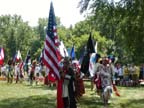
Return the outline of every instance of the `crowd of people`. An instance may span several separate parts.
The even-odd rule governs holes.
[[[24,80],[28,80],[32,86],[33,81],[37,79],[38,76],[39,78],[40,70],[40,64],[36,64],[38,63],[34,60],[32,63],[33,64],[23,64],[25,63],[21,60],[18,61],[20,62],[13,62],[13,60],[8,60],[7,64],[4,65],[0,67],[0,76],[5,78],[7,79],[7,83],[13,83],[15,80],[15,83],[20,83],[18,82],[22,83]],[[36,82],[37,84],[37,81]]]
[[[115,63],[115,67],[114,69],[115,75],[116,85],[125,86],[138,86],[141,80],[142,81],[144,78],[144,64],[143,64],[139,67],[137,66],[132,63],[132,64],[123,65],[119,63],[117,63],[116,65]]]
[[[85,92],[83,80],[83,76],[81,72],[80,71],[80,66],[78,61],[73,61],[67,57],[63,59],[62,60],[60,64],[60,81],[54,81],[50,80],[49,77],[50,72],[47,71],[49,71],[43,63],[39,63],[35,60],[33,60],[31,64],[26,64],[20,60],[19,62],[15,63],[14,64],[12,60],[8,60],[8,63],[1,67],[1,76],[5,77],[7,79],[7,83],[21,83],[25,80],[29,82],[30,85],[33,85],[35,81],[36,86],[37,85],[39,81],[39,78],[42,77],[44,82],[44,84],[50,85],[54,82],[57,86],[59,86],[61,81],[62,85],[61,86],[62,89],[59,88],[59,91],[62,91],[60,95],[62,102],[59,101],[61,106],[62,105],[63,105],[64,108],[70,107],[71,108],[76,108],[76,104],[78,100],[79,101],[80,98]],[[57,92],[59,93],[61,92]],[[59,107],[61,108],[63,107]],[[59,96],[58,97],[59,99]]]
[[[119,96],[121,95],[114,89],[115,85],[126,86],[136,86],[138,85],[140,80],[144,80],[144,64],[141,65],[141,67],[138,67],[133,64],[123,65],[119,63],[116,63],[114,57],[100,57],[97,53],[94,65],[94,72],[91,78],[91,81],[95,84],[95,88],[96,92],[100,97],[104,103],[104,106],[107,108],[108,102],[111,96],[113,90]],[[60,67],[60,80],[59,80],[55,83],[57,87],[57,108],[77,108],[77,103],[80,98],[85,93],[84,80],[82,79],[86,78],[84,73],[80,70],[81,66],[78,60],[73,60],[68,57],[66,57],[61,60],[59,67]],[[26,79],[30,82],[28,83],[32,86],[35,81],[36,85],[37,85],[39,81],[39,77],[42,76],[44,79],[45,77],[44,82],[48,81],[49,83],[47,84],[51,84],[51,82],[49,79],[47,69],[42,63],[39,63],[35,60],[33,60],[31,64],[24,64],[21,60],[17,63],[13,63],[10,59],[6,65],[1,67],[1,72],[0,70],[1,76],[6,76],[8,84],[9,83],[13,83],[15,78],[15,83],[22,82]]]

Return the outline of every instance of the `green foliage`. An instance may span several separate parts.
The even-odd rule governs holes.
[[[32,59],[38,59],[42,50],[44,46],[44,42],[46,34],[47,20],[48,22],[47,18],[39,18],[38,22],[38,26],[34,27],[30,27],[27,22],[23,22],[21,16],[16,15],[12,16],[10,15],[0,16],[0,36],[1,46],[4,47],[5,50],[6,62],[8,58],[12,58],[16,52],[16,50],[20,50],[23,58],[24,60],[26,56],[28,50],[31,50]],[[77,57],[78,59],[80,55],[83,48],[87,43],[87,42],[90,32],[92,32],[93,36],[94,41],[98,41],[98,52],[101,54],[106,55],[107,51],[103,51],[103,48],[107,49],[107,46],[110,46],[112,43],[112,41],[103,37],[97,32],[93,29],[93,31],[92,31],[91,22],[89,19],[84,21],[79,22],[73,27],[67,28],[62,25],[59,18],[57,16],[58,37],[59,35],[60,40],[62,40],[67,48],[71,48],[74,43]]]
[[[40,41],[44,41],[45,39],[46,33],[46,29],[48,21],[48,19],[46,18],[39,18],[38,21],[38,25],[39,26],[35,27],[35,32],[37,36],[38,38],[39,36]]]
[[[31,108],[48,108],[46,107],[52,108],[56,107],[55,101],[56,99],[56,91],[51,88],[49,90],[48,86],[44,86],[41,84],[38,86],[29,86],[29,84],[25,82],[20,84],[10,84],[10,85],[5,82],[7,81],[0,81],[0,108]]]
[[[144,27],[143,22],[144,24],[144,2],[135,0],[121,0],[117,2],[113,0],[81,0],[80,5],[82,13],[88,10],[88,12],[86,20],[78,22],[75,26],[71,26],[68,28],[64,27],[61,23],[60,18],[56,17],[57,23],[58,36],[64,43],[67,48],[71,48],[74,43],[75,47],[77,58],[79,58],[81,52],[87,42],[90,31],[93,35],[93,39],[98,42],[98,53],[104,56],[108,54],[113,54],[117,56],[121,62],[131,62],[140,63],[144,61],[144,51],[143,47],[144,39],[144,33],[143,31]],[[44,39],[45,41],[47,23],[48,19],[46,18],[39,18],[38,22],[38,26],[34,27],[30,27],[27,22],[23,22],[21,16],[16,15],[10,16],[12,15],[5,15],[0,17],[0,42],[1,40],[0,46],[5,48],[6,60],[11,57],[15,54],[16,50],[20,50],[22,52],[22,56],[24,59],[29,48],[32,54],[33,60],[39,57],[41,51],[44,46]]]
[[[67,48],[72,48],[73,43],[74,44],[77,57],[78,58],[79,58],[81,53],[82,53],[82,51],[87,44],[88,38],[89,38],[89,34],[85,34],[83,35],[79,36],[81,37],[77,36],[74,36],[74,35],[71,37],[66,39],[68,40],[65,42],[64,43]],[[108,39],[104,38],[106,37],[99,36],[101,35],[97,32],[93,32],[92,36],[95,43],[97,40],[98,44],[98,53],[102,55],[102,56],[106,56],[106,55],[108,52],[109,51],[105,49],[109,49],[108,45],[109,47],[112,43],[112,41]]]
[[[81,12],[84,12],[88,10],[91,13],[87,16],[90,16],[89,19],[92,22],[94,22],[94,25],[92,25],[93,29],[94,29],[100,32],[100,35],[104,36],[107,38],[112,39],[114,43],[113,44],[111,47],[111,51],[110,52],[114,51],[114,54],[118,56],[121,61],[127,60],[124,62],[129,62],[142,63],[144,60],[144,49],[141,47],[143,47],[144,39],[144,33],[143,31],[144,27],[143,25],[144,21],[143,16],[144,18],[144,12],[143,14],[144,8],[144,3],[143,1],[133,0],[120,0],[116,2],[113,0],[81,0],[80,2]]]
[[[81,21],[75,24],[75,25],[72,31],[72,34],[76,36],[80,37],[81,35],[88,34],[91,32],[91,25],[86,19],[85,21]]]
[[[118,7],[124,12],[122,13],[123,12],[118,13],[122,16],[121,23],[122,21],[121,25],[121,29],[120,27],[121,32],[125,37],[126,47],[129,51],[129,53],[128,57],[132,57],[131,59],[137,63],[142,63],[144,60],[144,49],[141,47],[143,47],[144,39],[144,35],[143,37],[144,33],[143,31],[144,27],[143,25],[144,21],[144,18],[143,20],[144,15],[143,10],[144,12],[144,3],[143,1],[131,0],[133,1],[125,0],[121,0],[121,3],[120,1]],[[124,4],[123,6],[121,5]]]
[[[21,17],[21,16],[16,15],[10,16],[12,15],[7,15],[3,16],[0,16],[0,35],[1,47],[4,47],[5,51],[5,54],[6,60],[13,57],[15,55],[16,51],[17,50],[24,51],[24,53],[22,53],[22,56],[25,56],[26,54],[27,49],[30,47],[33,37],[34,37],[32,28],[29,26],[27,22],[23,22],[22,18]]]
[[[38,60],[40,56],[42,50],[41,47],[41,42],[40,44],[39,40],[35,39],[37,40],[33,40],[31,47],[31,51],[32,59],[34,59]]]

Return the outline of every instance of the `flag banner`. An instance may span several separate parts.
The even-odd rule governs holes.
[[[93,39],[92,41],[91,32],[87,43],[87,52],[88,54],[93,53],[95,53],[95,49]]]
[[[4,63],[4,49],[2,48],[0,48],[0,65],[3,65]]]
[[[82,64],[82,61],[84,56],[83,52],[80,56],[79,60],[79,64]]]
[[[26,64],[30,65],[31,63],[31,57],[30,50],[28,50],[27,55],[25,60],[25,64]]]
[[[42,63],[43,56],[44,48],[42,50],[38,61],[40,62],[38,63]]]
[[[89,61],[90,57],[87,53],[86,55],[84,55],[82,62],[80,71],[86,75],[89,76]]]
[[[60,41],[60,46],[59,47],[60,53],[62,57],[68,57],[68,52],[63,42],[64,41]]]
[[[18,62],[21,58],[22,61],[22,57],[20,51],[21,50],[18,50],[17,58]]]
[[[70,58],[71,54],[71,48],[67,48],[68,55]]]
[[[98,43],[96,40],[95,47],[95,53],[99,53],[97,51]]]
[[[89,67],[90,57],[92,53],[95,53],[95,50],[92,38],[91,37],[91,32],[89,38],[87,42],[86,53],[83,58],[81,66],[81,70],[80,68],[81,72],[82,72],[88,76],[90,76],[89,69]]]
[[[90,77],[94,77],[94,72],[95,74],[94,70],[96,58],[96,53],[92,53],[90,57],[89,67]]]
[[[16,62],[18,62],[23,59],[22,58],[20,51],[18,50],[15,55],[13,59],[14,64]]]
[[[86,46],[84,46],[84,49],[82,49],[79,60],[79,64],[83,64],[82,63],[84,56],[85,54],[86,56]]]
[[[70,52],[71,56],[71,58],[73,61],[76,57],[75,53],[74,44],[71,50],[71,54]]]
[[[48,20],[48,24],[46,33],[46,37],[44,47],[43,58],[43,62],[50,71],[54,74],[57,79],[60,79],[59,68],[59,63],[61,55],[60,54],[60,50],[59,52],[58,48],[60,44],[60,42],[58,38],[56,24],[56,19],[55,17],[54,10],[52,2],[51,1],[49,16]]]

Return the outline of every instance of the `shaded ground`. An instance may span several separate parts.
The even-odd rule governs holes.
[[[42,85],[36,86],[37,85],[31,86],[26,82],[22,84],[8,84],[4,81],[0,81],[0,108],[56,108],[56,92],[55,87],[48,87],[41,84]],[[144,108],[144,87],[118,87],[121,97],[117,97],[113,94],[112,98],[109,105],[109,108]],[[86,82],[85,85],[86,89],[86,93],[81,99],[78,103],[78,108],[103,108],[103,104],[100,99],[96,94],[95,91],[91,91],[90,88],[90,86],[88,82]]]

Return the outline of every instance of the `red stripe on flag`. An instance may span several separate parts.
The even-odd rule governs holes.
[[[52,56],[51,56],[49,52],[48,53],[46,49],[45,52],[45,53],[47,56],[55,66],[57,69],[59,68],[57,62],[59,61],[56,62]]]
[[[54,27],[53,32],[57,32],[57,28],[56,30]]]
[[[56,52],[55,54],[56,50],[57,49],[53,49],[55,48],[50,44],[52,43],[48,43],[50,42],[46,40],[45,43],[45,50],[49,51],[48,52],[48,53],[53,53],[53,57],[54,55],[56,59]],[[52,52],[50,52],[50,51],[51,51]]]
[[[53,71],[55,70],[51,67],[53,66],[50,66],[50,65],[45,58],[44,60],[43,58],[43,63],[52,71],[56,78],[56,79],[60,79],[59,73],[57,71]]]
[[[44,54],[43,61],[46,66],[53,72],[57,79],[58,78],[59,79],[60,78],[59,71],[58,61],[57,56],[57,55],[56,51],[57,53],[56,49],[57,50],[54,44],[50,38],[48,37],[50,36],[46,36],[45,45],[44,50]]]
[[[57,49],[53,46],[57,46],[52,43],[51,42],[50,38],[47,38],[46,41],[45,45],[46,43],[45,47],[47,47],[44,49],[47,49],[47,52],[52,54],[50,55],[52,56],[56,56],[54,57],[53,57],[57,63],[58,62],[61,60],[61,55],[58,49]],[[48,48],[48,46],[49,46],[49,47]],[[51,50],[52,50],[52,51],[51,52]]]
[[[60,79],[59,70],[59,56],[60,56],[58,52],[59,42],[57,33],[56,22],[55,18],[54,9],[52,3],[51,3],[49,15],[48,22],[47,30],[47,34],[44,46],[43,61],[44,63],[51,72],[53,72],[53,73],[58,79],[58,80]]]
[[[54,40],[58,40],[58,36],[56,36],[55,35]]]

